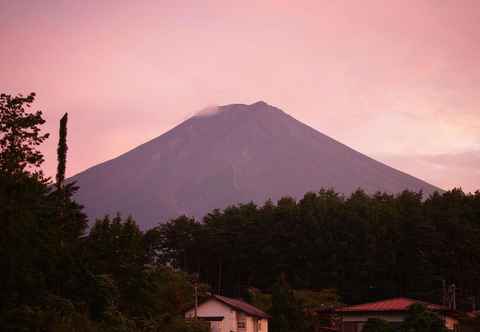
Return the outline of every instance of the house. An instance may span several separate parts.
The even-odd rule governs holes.
[[[210,322],[211,332],[268,332],[268,319],[271,317],[261,310],[243,301],[218,295],[213,295],[202,303],[197,306],[197,318]],[[195,307],[186,312],[185,316],[188,320],[195,318]]]
[[[394,298],[386,300],[362,304],[344,307],[336,310],[341,318],[341,332],[361,332],[365,323],[371,318],[381,319],[389,322],[395,326],[400,325],[405,319],[410,306],[417,303],[423,305],[429,310],[438,313],[444,321],[447,328],[452,331],[456,331],[459,322],[453,316],[449,315],[449,310],[447,307],[420,301],[408,298]]]

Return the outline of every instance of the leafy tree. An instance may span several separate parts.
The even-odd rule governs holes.
[[[399,330],[402,332],[448,332],[441,318],[436,314],[432,312],[427,310],[426,307],[420,304],[413,304],[409,309],[408,315],[406,319]]]
[[[270,330],[273,332],[288,332],[293,330],[301,332],[302,331],[306,331],[305,321],[302,308],[299,301],[295,297],[293,292],[286,281],[284,274],[273,287],[272,292],[272,306],[270,312],[272,317],[270,325]]]
[[[33,113],[28,111],[35,98],[35,94],[32,93],[25,97],[21,95],[13,96],[5,94],[0,94],[0,171],[10,175],[17,175],[26,171],[31,170],[41,175],[39,168],[44,160],[42,153],[36,148],[49,137],[49,134],[42,134],[40,126],[45,123],[41,110]]]
[[[42,320],[54,322],[62,316],[67,316],[73,319],[80,319],[75,310],[65,311],[72,304],[71,297],[76,286],[74,273],[77,269],[75,261],[77,249],[86,224],[86,218],[79,205],[71,199],[75,188],[71,186],[66,187],[62,207],[63,215],[59,216],[59,201],[56,193],[42,174],[40,167],[44,157],[37,148],[49,135],[42,135],[40,126],[44,123],[41,112],[29,113],[28,109],[34,101],[34,95],[12,97],[3,93],[0,98],[0,219],[2,223],[2,232],[0,232],[0,267],[4,274],[0,287],[2,294],[0,301],[0,325],[10,327],[14,330],[20,329],[21,322],[43,325]]]
[[[268,293],[263,293],[259,290],[255,288],[249,288],[244,296],[245,300],[249,303],[260,309],[265,312],[269,312],[271,310],[272,304],[272,295]]]

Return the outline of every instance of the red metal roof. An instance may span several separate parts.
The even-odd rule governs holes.
[[[375,312],[398,311],[407,311],[410,306],[417,303],[422,304],[427,307],[427,309],[434,311],[445,311],[449,309],[445,307],[438,305],[416,300],[408,298],[394,298],[381,301],[374,302],[361,304],[357,305],[349,306],[337,309],[337,312]]]
[[[270,316],[261,310],[247,303],[240,300],[230,298],[218,295],[213,295],[213,299],[214,298],[223,303],[233,308],[238,310],[255,317],[264,318],[270,318]]]

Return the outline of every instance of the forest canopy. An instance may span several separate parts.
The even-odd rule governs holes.
[[[471,308],[473,299],[480,299],[480,192],[465,194],[460,188],[442,193],[436,193],[425,199],[421,193],[406,191],[396,195],[381,193],[368,195],[360,189],[346,197],[331,190],[307,193],[300,201],[285,196],[275,204],[269,201],[260,206],[250,203],[213,211],[200,222],[184,216],[177,218],[150,231],[158,237],[157,260],[170,264],[190,273],[196,273],[216,290],[234,296],[240,296],[244,289],[251,287],[268,290],[282,273],[294,289],[337,289],[344,303],[355,303],[404,295],[441,304],[443,283],[457,285],[460,307]]]

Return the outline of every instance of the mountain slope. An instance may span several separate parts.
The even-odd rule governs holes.
[[[168,132],[116,158],[93,167],[73,177],[80,187],[77,199],[86,206],[86,211],[91,218],[110,213],[132,214],[142,227],[149,227],[170,217],[185,214],[199,217],[214,208],[223,208],[230,204],[252,201],[261,203],[269,198],[276,199],[286,195],[301,197],[306,191],[317,191],[324,186],[347,194],[360,187],[368,192],[383,191],[394,193],[407,189],[422,190],[427,194],[437,190],[434,186],[385,165],[355,151],[296,120],[282,111],[263,102],[250,105],[237,104],[222,106],[212,114],[194,116]]]

